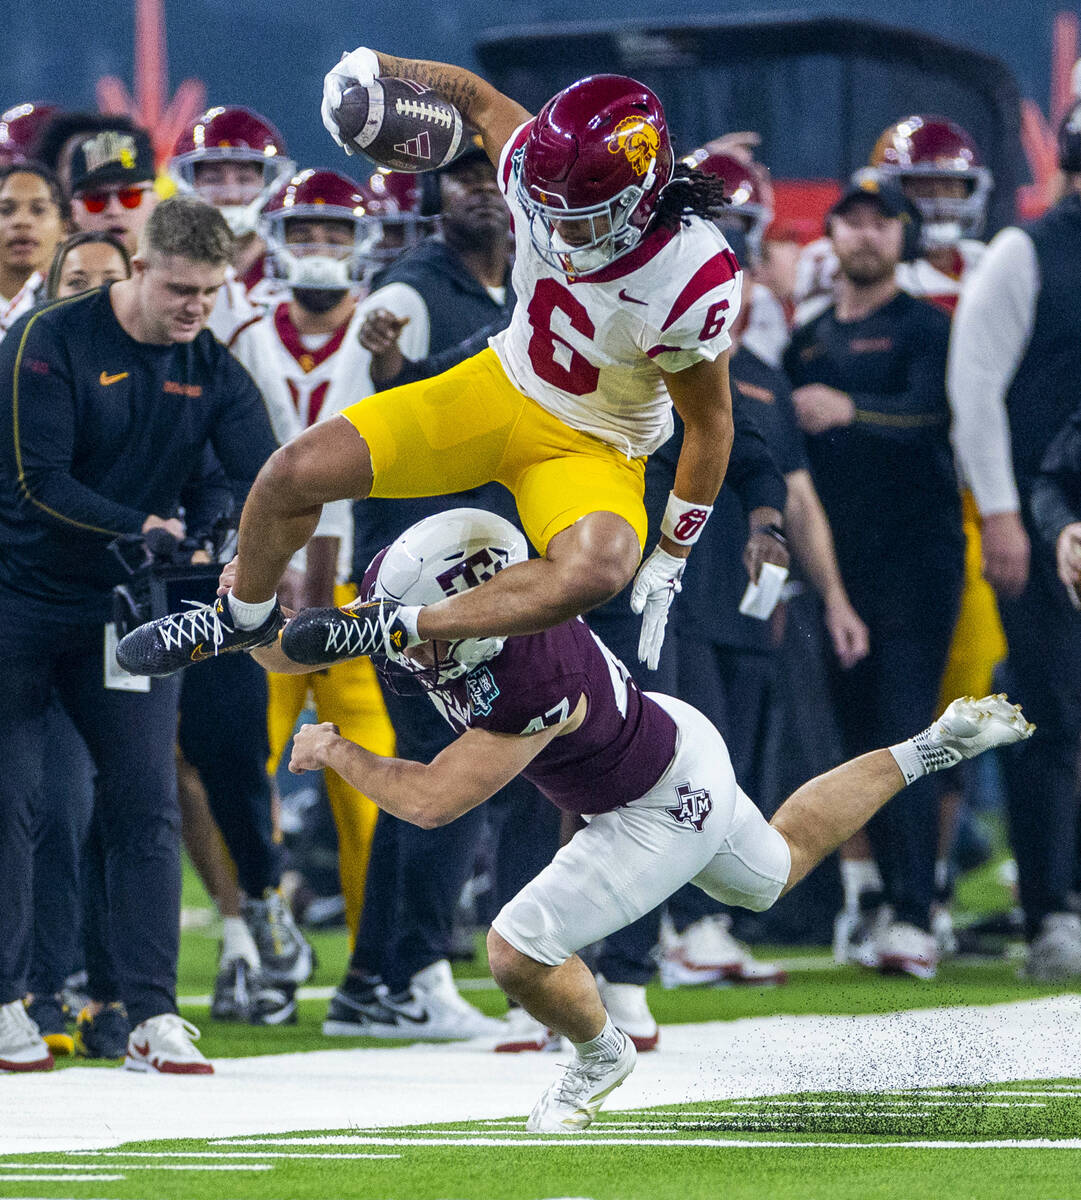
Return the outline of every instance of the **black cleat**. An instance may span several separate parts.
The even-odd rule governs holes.
[[[94,1059],[121,1059],[126,1055],[130,1026],[125,1006],[119,1002],[113,1002],[106,1005],[95,1015],[90,1014],[89,1009],[85,1009],[79,1014],[75,1034],[75,1049],[79,1056]]]
[[[410,638],[405,626],[398,616],[401,605],[388,600],[372,600],[340,607],[304,609],[288,622],[282,634],[281,646],[284,653],[295,662],[316,667],[323,667],[353,658],[378,654],[391,656],[418,642],[418,638]]]
[[[141,676],[165,677],[194,664],[224,653],[252,650],[273,643],[284,620],[278,603],[265,622],[254,630],[234,629],[226,597],[221,596],[212,604],[198,604],[181,613],[174,613],[139,626],[119,641],[116,653],[117,662],[128,673]]]

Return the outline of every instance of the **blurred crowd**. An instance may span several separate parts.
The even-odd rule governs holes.
[[[768,816],[799,783],[858,753],[896,742],[929,722],[955,696],[1008,688],[1039,730],[996,762],[923,779],[821,868],[797,903],[738,915],[691,887],[593,951],[606,1008],[641,1050],[658,1045],[644,985],[781,984],[786,974],[756,944],[829,943],[837,961],[932,980],[942,959],[984,944],[952,918],[957,877],[991,855],[986,813],[1003,812],[1016,868],[1017,906],[997,931],[1026,941],[1025,973],[1033,979],[1081,979],[1076,765],[1081,716],[1081,312],[1081,106],[1060,130],[1061,199],[1033,225],[980,240],[993,179],[974,140],[947,116],[907,115],[883,132],[809,244],[774,214],[773,188],[754,133],[730,133],[686,154],[686,165],[723,178],[731,202],[719,222],[745,273],[730,370],[737,432],[727,481],[688,569],[655,670],[637,662],[638,624],[623,593],[587,618],[644,687],[680,696],[704,711],[725,736],[740,784]],[[150,214],[173,193],[198,197],[220,212],[236,242],[206,324],[256,383],[277,445],[373,392],[436,374],[476,352],[511,319],[513,241],[492,165],[477,143],[433,174],[299,169],[270,120],[240,105],[210,108],[184,131],[164,163],[156,162],[149,133],[124,118],[23,103],[0,115],[0,335],[17,339],[40,307],[130,278]],[[352,960],[323,1024],[326,1035],[490,1039],[502,1049],[544,1049],[552,1040],[524,1011],[486,1017],[455,988],[448,961],[473,952],[473,932],[545,864],[571,831],[531,786],[519,781],[448,827],[424,831],[389,817],[331,772],[313,791],[278,769],[298,721],[313,714],[374,751],[430,761],[451,738],[424,698],[406,695],[364,658],[302,676],[267,676],[245,655],[195,665],[180,688],[175,764],[181,831],[190,858],[218,909],[223,931],[210,1017],[267,1026],[296,1020],[296,994],[314,970],[304,923],[346,925]],[[40,785],[11,769],[2,803],[21,789],[33,854],[27,983],[20,999],[53,1052],[122,1057],[134,1023],[123,966],[145,934],[109,892],[117,856],[138,853],[113,836],[106,772],[56,688]],[[422,516],[466,504],[516,519],[509,493],[498,484],[446,497],[330,504],[278,590],[288,608],[349,603],[371,557]],[[149,572],[228,560],[237,508],[225,486],[197,524],[194,501],[145,525],[128,549]],[[677,432],[646,464],[646,501],[655,540],[681,442]],[[176,977],[175,947],[146,970]],[[142,789],[155,787],[134,750],[129,770]],[[156,803],[168,819],[174,795],[165,787]],[[8,377],[1,404],[19,408]]]

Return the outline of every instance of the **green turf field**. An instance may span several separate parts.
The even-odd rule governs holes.
[[[1081,1200],[1081,1005],[1061,986],[1022,982],[1016,957],[947,963],[931,983],[832,966],[824,949],[759,948],[759,957],[782,959],[790,971],[788,984],[775,988],[649,990],[650,1005],[663,1027],[660,1052],[640,1057],[638,1069],[587,1134],[569,1139],[526,1135],[524,1113],[563,1060],[561,1055],[503,1056],[460,1047],[424,1047],[321,1036],[327,997],[343,972],[349,948],[343,932],[316,934],[319,970],[302,995],[298,1024],[275,1030],[211,1024],[206,1011],[216,965],[217,932],[198,886],[188,877],[185,896],[190,923],[183,936],[180,983],[184,1014],[204,1031],[200,1047],[220,1068],[211,1080],[154,1079],[68,1060],[52,1075],[0,1078],[0,1197],[27,1200],[352,1200],[877,1200]],[[980,1035],[959,1047],[956,1006],[971,1006],[963,1022],[984,1011],[1000,1014],[989,1041],[993,1085],[877,1086],[871,1081],[885,1064],[859,1056],[887,1028],[931,1030],[925,1044],[896,1043],[896,1054],[913,1053],[920,1071],[981,1053]],[[868,1067],[829,1092],[806,1083],[782,1089],[737,1057],[740,1047],[757,1036],[764,1060],[782,1064],[799,1051],[806,1029],[852,1016],[852,1035],[838,1045]],[[1069,1067],[1054,1079],[1021,1058],[1008,1073],[994,1070],[994,1055],[1007,1046],[1014,1020],[1036,1056],[1045,1041]],[[479,938],[478,959],[455,969],[466,996],[486,1013],[501,1014],[506,1004],[488,977]],[[990,868],[967,883],[966,906],[972,913],[1002,907],[1006,896]],[[6,1133],[16,1127],[34,1153],[3,1153]],[[1054,1016],[1044,1027],[1019,1000],[1048,1004]],[[660,1103],[679,1094],[685,1076],[692,1101]]]
[[[595,1200],[687,1200],[725,1196],[734,1200],[803,1200],[815,1196],[837,1200],[1037,1200],[1064,1200],[1081,1194],[1081,1087],[1074,1081],[1041,1081],[989,1088],[863,1095],[798,1095],[611,1113],[579,1139],[534,1138],[522,1133],[521,1118],[372,1130],[359,1129],[210,1141],[133,1143],[117,1150],[45,1155],[0,1161],[0,1196],[178,1200],[229,1197],[245,1200],[276,1198],[438,1200],[454,1196],[504,1200],[580,1197]]]

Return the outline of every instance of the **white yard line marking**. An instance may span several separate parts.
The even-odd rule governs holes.
[[[849,1108],[862,1110],[866,1101],[854,1100],[812,1100],[755,1098],[732,1101],[736,1105],[758,1106],[764,1109],[787,1107],[820,1107],[829,1103],[838,1108]],[[955,1100],[923,1101],[919,1094],[913,1094],[909,1100],[877,1100],[877,1104],[894,1106],[910,1111],[938,1107],[977,1107],[972,1101],[979,1101],[979,1096],[959,1098]],[[979,1103],[978,1107],[997,1108],[1045,1108],[1048,1104],[1041,1102],[1026,1101],[1016,1104],[1004,1101]]]
[[[274,1150],[263,1150],[251,1152],[217,1151],[87,1151],[69,1152],[82,1156],[99,1155],[104,1158],[144,1158],[159,1159],[163,1158],[236,1159],[257,1157],[261,1159],[399,1159],[402,1155],[394,1153],[349,1153],[285,1152]],[[134,1169],[134,1164],[125,1164],[120,1165]],[[104,1166],[96,1169],[108,1169]]]
[[[272,1145],[377,1145],[428,1147],[448,1147],[452,1146],[516,1148],[553,1147],[573,1148],[588,1145],[608,1145],[682,1147],[724,1147],[762,1149],[783,1148],[863,1148],[870,1149],[893,1148],[918,1149],[1056,1149],[1081,1150],[1081,1139],[1007,1139],[988,1141],[943,1141],[939,1140],[865,1143],[858,1142],[758,1141],[739,1139],[681,1138],[598,1138],[592,1135],[586,1136],[574,1135],[551,1139],[533,1136],[531,1140],[520,1141],[494,1137],[446,1138],[391,1137],[369,1138],[333,1135],[321,1138],[268,1139],[252,1140],[249,1144]],[[234,1143],[222,1141],[213,1144],[228,1145]]]
[[[56,1174],[0,1174],[0,1181],[11,1182],[44,1181],[63,1182],[67,1183],[75,1181],[121,1181],[125,1179],[124,1174],[76,1174],[72,1175]]]
[[[274,1170],[274,1163],[246,1164],[236,1163],[231,1165],[199,1164],[170,1165],[160,1164],[123,1164],[105,1163],[100,1165],[96,1164],[79,1164],[75,1167],[62,1166],[58,1164],[37,1164],[59,1169],[76,1169],[80,1167],[85,1169],[100,1170],[121,1167],[125,1170],[201,1171],[219,1171],[234,1172],[238,1171],[257,1172]],[[268,1157],[265,1153],[258,1156],[264,1158]],[[5,1169],[14,1164],[4,1164]]]

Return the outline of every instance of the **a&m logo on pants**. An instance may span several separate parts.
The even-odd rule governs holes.
[[[712,810],[712,802],[709,791],[705,789],[693,789],[688,781],[676,786],[675,790],[678,800],[677,807],[665,809],[679,822],[688,824],[701,833],[704,821]]]

